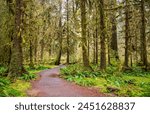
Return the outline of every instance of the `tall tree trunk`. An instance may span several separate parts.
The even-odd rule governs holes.
[[[147,54],[147,50],[146,35],[146,31],[145,33],[146,29],[145,16],[145,1],[143,0],[141,0],[141,23],[142,21],[141,28],[141,57],[142,63],[146,70],[148,65]]]
[[[58,34],[59,42],[59,48],[57,57],[55,63],[55,65],[59,65],[61,61],[62,49],[62,32],[61,30]],[[62,23],[60,20],[60,25]]]
[[[67,64],[69,64],[70,60],[69,46],[69,3],[68,2],[70,1],[67,0]]]
[[[12,39],[13,35],[13,29],[10,29],[10,27],[12,23],[13,22],[12,18],[14,15],[14,10],[12,6],[13,2],[12,0],[7,0],[7,4],[8,12],[7,12],[9,15],[9,19],[6,20],[10,22],[8,23],[6,23],[7,30],[8,32],[8,36],[5,36],[5,38],[1,37],[3,38],[0,37],[0,47],[1,45],[0,49],[0,53],[1,51],[0,56],[0,67],[1,65],[4,66],[8,66],[10,64],[11,56],[11,46],[9,45],[4,44],[6,45],[3,44],[7,42],[9,44],[11,44],[11,42],[13,38]],[[2,29],[1,22],[0,23],[0,29]],[[5,2],[4,0],[3,2]],[[11,21],[11,24],[10,23]],[[2,46],[3,45],[5,46]]]
[[[21,25],[22,21],[22,14],[23,0],[16,0],[15,3],[16,8],[15,11],[16,9],[15,14],[15,22],[14,33],[12,41],[12,45],[11,50],[12,50],[11,59],[9,67],[9,71],[8,76],[12,78],[20,77],[23,73],[23,61],[22,46],[21,47],[22,41],[22,35],[21,37],[22,29]]]
[[[116,13],[114,10],[111,14],[111,18],[112,28],[111,44],[110,46],[112,51],[114,52],[110,55],[112,55],[112,58],[116,58],[114,59],[119,60],[118,51],[118,46],[117,33],[117,26]],[[112,8],[116,6],[116,0],[111,0],[111,4]]]
[[[95,31],[96,33],[95,33],[96,35],[95,35],[95,42],[96,44],[95,45],[96,47],[95,48],[96,49],[96,55],[95,55],[96,56],[96,64],[98,64],[98,25],[97,24],[98,24],[98,18],[97,15],[99,15],[97,14],[98,11],[97,11],[98,10],[96,6],[96,30]],[[96,5],[97,6],[97,5]]]
[[[129,40],[130,42],[129,37],[129,0],[126,0],[125,13],[125,61],[124,68],[127,69],[129,68]]]
[[[94,64],[98,64],[98,24],[97,26],[98,22],[98,19],[97,14],[98,16],[97,11],[98,13],[97,8],[97,4],[95,4],[95,8],[96,6],[95,11],[95,15],[92,15],[95,17],[93,17],[96,22],[95,26],[94,30],[95,28],[95,31],[93,35],[94,39],[94,49],[93,52],[94,50],[94,55],[93,62]]]
[[[62,39],[63,41],[62,36],[62,16],[61,18],[62,10],[62,1],[60,0],[59,7],[60,18],[59,21],[59,29],[58,34],[59,44],[59,48],[57,57],[55,63],[55,65],[59,65],[61,60],[62,50]]]
[[[96,25],[96,41],[94,42],[96,42],[95,46],[96,50],[96,56],[95,54],[96,58],[96,64],[98,64],[98,52],[99,54],[98,49],[98,29]]]
[[[90,36],[90,30],[88,30],[88,38],[87,43],[88,51],[87,49],[88,53],[87,51],[89,60],[90,63],[90,38],[89,40]]]
[[[83,59],[83,63],[85,67],[89,67],[90,68],[88,55],[87,48],[88,48],[87,45],[86,32],[87,28],[86,21],[86,7],[85,3],[86,5],[86,0],[80,0],[81,14],[81,21],[82,35],[82,49]]]
[[[105,31],[106,27],[105,26],[105,21],[104,14],[105,16],[104,11],[104,0],[100,0],[99,3],[100,17],[100,23],[101,37],[101,44],[100,42],[101,46],[101,52],[100,56],[101,54],[100,61],[100,68],[101,70],[105,70],[106,68],[106,38],[105,33],[106,29]]]
[[[32,33],[29,33],[29,53],[30,63],[29,64],[30,68],[34,68],[33,57],[33,38]],[[30,13],[29,18],[32,19],[32,13]],[[32,23],[33,22],[29,21],[29,25],[32,25]],[[28,28],[30,32],[31,31],[32,31],[30,27]]]

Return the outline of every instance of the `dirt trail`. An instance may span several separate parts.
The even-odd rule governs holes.
[[[27,91],[28,96],[37,97],[91,97],[106,96],[106,95],[99,93],[97,89],[90,88],[84,87],[79,86],[73,83],[67,81],[59,77],[60,68],[64,67],[65,66],[61,66],[59,67],[47,70],[45,70],[39,73],[40,77],[39,79],[32,82],[32,87],[31,89]]]

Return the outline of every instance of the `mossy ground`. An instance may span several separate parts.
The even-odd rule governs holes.
[[[137,67],[136,67],[131,71],[127,72],[123,72],[117,67],[110,66],[106,71],[107,72],[101,72],[101,71],[97,69],[97,66],[93,66],[94,70],[93,72],[89,71],[84,71],[82,65],[70,65],[65,68],[61,70],[62,77],[67,80],[70,81],[74,82],[79,85],[84,86],[88,86],[93,87],[100,88],[100,92],[112,94],[114,94],[117,96],[150,96],[150,72],[146,72],[141,69]],[[111,91],[107,88],[109,87],[117,89],[117,91]]]
[[[4,77],[4,74],[6,70],[6,68],[2,67],[0,67],[0,75],[1,73],[0,78],[0,96],[3,97],[25,97],[27,96],[26,92],[31,86],[30,80],[31,82],[31,80],[35,80],[37,77],[37,73],[43,70],[53,68],[57,66],[51,65],[37,65],[39,66],[35,66],[35,68],[30,68],[29,66],[25,66],[25,67],[29,74],[25,74],[20,77],[19,76],[15,82],[11,82],[5,75]]]

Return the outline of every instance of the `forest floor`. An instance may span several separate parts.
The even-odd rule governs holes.
[[[150,73],[149,71],[145,71],[138,66],[133,66],[135,67],[131,69],[133,70],[126,71],[122,71],[122,68],[119,66],[108,66],[106,70],[107,71],[103,71],[99,70],[99,66],[97,65],[91,65],[93,71],[85,70],[85,68],[81,65],[83,64],[72,64],[74,65],[69,65],[62,69],[61,70],[61,77],[66,80],[70,82],[72,82],[78,85],[86,87],[91,87],[99,89],[99,92],[110,96],[131,97],[135,97],[150,96]]]
[[[52,65],[46,64],[42,64],[38,65],[35,65],[33,69],[28,66],[24,66],[30,74],[25,74],[20,77],[17,78],[15,82],[12,82],[9,78],[4,75],[7,70],[8,69],[4,67],[0,67],[0,96],[3,97],[24,97],[28,96],[39,97],[98,97],[113,96],[124,97],[122,96],[129,97],[149,97],[150,95],[150,73],[149,71],[145,71],[139,67],[138,66],[134,66],[131,71],[127,71],[125,72],[120,69],[120,66],[108,66],[105,72],[100,71],[98,65],[91,65],[93,70],[94,71],[85,70],[85,68],[81,65],[83,64],[75,64],[64,66],[63,65],[59,66]]]
[[[100,96],[102,97],[109,96],[102,93],[100,93],[98,89],[91,87],[86,87],[80,86],[74,83],[70,82],[67,81],[60,77],[60,69],[66,66],[61,65],[63,66],[61,66],[54,68],[42,71],[39,73],[38,74],[40,77],[36,80],[32,81],[31,85],[32,87],[27,91],[27,95],[33,97],[98,97]]]

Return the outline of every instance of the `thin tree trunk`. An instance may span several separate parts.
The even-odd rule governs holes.
[[[93,34],[93,64],[96,64],[96,44],[95,31]]]
[[[67,64],[69,64],[70,60],[69,46],[69,3],[68,2],[70,1],[67,0]]]
[[[143,0],[141,0],[141,23],[142,21],[141,30],[141,57],[142,63],[146,70],[148,66],[147,54],[147,50],[146,35],[146,31],[145,33],[146,29],[145,16],[145,1]]]
[[[31,39],[30,42],[30,51],[29,49],[30,57],[30,63],[29,65],[32,69],[34,67],[33,60],[33,45]]]
[[[88,29],[88,38],[87,43],[88,49],[88,53],[89,63],[90,61],[90,38],[89,40],[90,36],[90,33]]]
[[[44,39],[42,39],[40,43],[41,45],[41,60],[40,60],[42,64],[43,60],[44,50]]]
[[[96,56],[95,54],[96,58],[96,64],[98,64],[98,52],[99,54],[98,49],[98,24],[97,26],[98,22],[97,13],[97,7],[96,10],[96,29],[95,33],[96,31],[95,40],[96,40],[95,43],[96,41],[95,47],[96,45],[95,49],[96,47]]]
[[[37,53],[38,43],[37,38],[36,36],[34,43],[34,62],[37,63]]]

